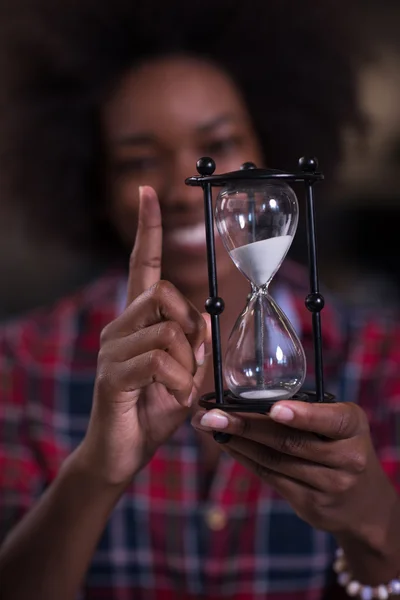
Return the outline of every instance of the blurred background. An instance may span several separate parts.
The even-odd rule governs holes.
[[[328,203],[318,196],[319,234],[319,245],[321,261],[321,276],[326,285],[352,305],[400,305],[400,232],[398,228],[400,211],[400,38],[398,34],[400,23],[400,2],[396,0],[358,0],[359,27],[375,59],[359,72],[360,95],[368,123],[366,135],[361,140],[349,131],[344,131],[346,150],[335,195]],[[101,268],[101,258],[55,239],[38,238],[31,235],[29,220],[24,217],[23,207],[18,208],[2,194],[0,182],[0,319],[5,320],[40,305],[50,303],[61,295],[78,287]],[[8,60],[4,51],[0,60]]]
[[[400,38],[398,34],[400,22],[400,2],[368,0],[359,4],[360,26],[374,56],[373,62],[360,72],[359,81],[361,102],[368,120],[367,136],[361,141],[353,138],[351,132],[345,132],[347,152],[341,169],[340,185],[325,215],[329,236],[329,252],[320,244],[323,257],[324,278],[333,289],[351,303],[384,306],[393,304],[398,306],[400,301],[400,234],[398,227],[400,211]]]

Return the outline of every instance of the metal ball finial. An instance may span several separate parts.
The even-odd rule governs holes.
[[[250,170],[255,169],[257,168],[255,164],[252,162],[245,162],[245,163],[241,165],[240,169],[243,170]]]
[[[314,173],[317,171],[318,167],[318,161],[316,157],[303,157],[299,159],[299,167],[302,172],[307,173]]]
[[[215,162],[212,158],[208,157],[202,157],[197,161],[196,166],[198,173],[202,176],[211,176],[214,172],[216,168],[216,166]]]

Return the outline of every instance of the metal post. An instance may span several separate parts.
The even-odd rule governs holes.
[[[324,299],[319,290],[319,283],[317,261],[317,247],[316,238],[315,211],[313,193],[313,181],[305,181],[306,191],[307,225],[308,259],[309,265],[310,287],[311,294],[306,298],[305,304],[307,308],[312,314],[312,322],[315,357],[315,368],[316,390],[317,402],[324,402],[324,384],[323,361],[322,342],[321,315],[320,313],[324,305]]]
[[[212,184],[206,181],[203,186],[205,209],[205,217],[207,248],[208,277],[209,281],[209,289],[210,297],[207,299],[205,307],[211,318],[213,345],[213,356],[214,378],[216,397],[216,403],[223,404],[223,382],[221,341],[219,315],[224,311],[224,302],[218,295],[218,289],[216,263],[215,249],[214,230],[213,208],[212,201]]]

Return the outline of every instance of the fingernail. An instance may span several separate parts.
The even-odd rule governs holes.
[[[196,361],[198,366],[202,366],[204,364],[205,358],[205,346],[203,342],[195,354]]]
[[[271,418],[277,421],[282,422],[288,422],[294,419],[294,413],[289,407],[281,405],[274,405],[271,410],[270,413]]]
[[[187,402],[187,406],[190,407],[192,406],[193,402],[193,391],[188,398]]]
[[[221,430],[227,428],[229,424],[229,420],[224,414],[215,412],[205,413],[200,421],[200,425],[214,429]]]

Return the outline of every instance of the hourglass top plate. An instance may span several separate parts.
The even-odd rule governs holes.
[[[196,176],[185,179],[185,184],[193,186],[200,186],[207,181],[215,186],[223,186],[232,181],[268,180],[279,180],[295,182],[307,181],[312,182],[323,180],[324,178],[323,174],[319,172],[310,173],[304,172],[287,172],[271,169],[254,168],[254,169],[232,171],[232,172],[207,176]]]

